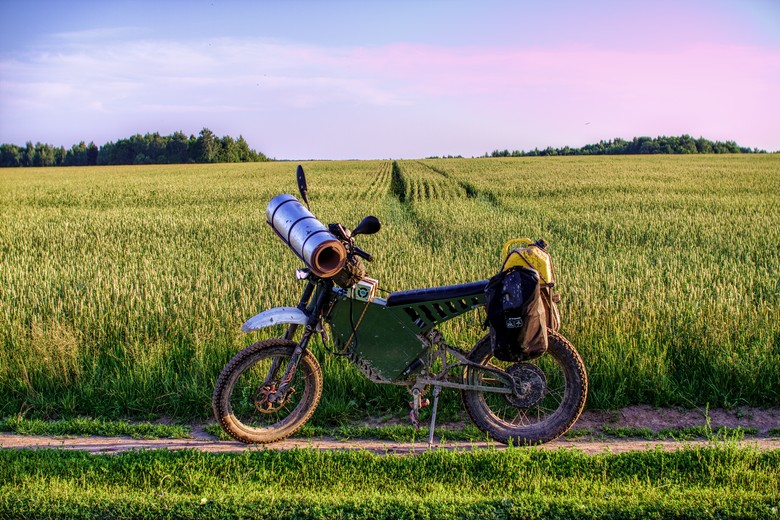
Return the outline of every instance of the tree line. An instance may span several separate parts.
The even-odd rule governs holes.
[[[93,141],[86,145],[83,141],[68,149],[47,144],[27,142],[24,147],[11,144],[0,144],[0,167],[69,166],[164,164],[238,162],[256,162],[269,160],[265,155],[250,148],[242,136],[235,139],[229,136],[218,137],[210,129],[204,128],[197,137],[193,135],[187,136],[181,131],[163,137],[158,133],[137,134],[125,139],[109,142],[99,147]]]
[[[765,153],[767,151],[742,147],[733,141],[711,141],[701,137],[697,139],[686,134],[681,136],[635,137],[631,141],[619,138],[586,145],[580,148],[574,148],[567,146],[560,148],[547,147],[541,150],[537,148],[529,151],[523,151],[495,150],[489,154],[485,153],[485,157],[514,157],[537,156],[596,155],[649,154],[684,154]]]

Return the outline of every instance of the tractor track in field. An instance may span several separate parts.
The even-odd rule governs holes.
[[[359,450],[382,454],[409,454],[425,452],[429,449],[425,440],[414,442],[403,442],[369,439],[343,439],[332,437],[293,438],[266,445],[246,445],[236,441],[221,441],[206,433],[201,427],[195,426],[192,430],[192,437],[183,439],[141,439],[128,437],[72,436],[43,436],[0,433],[0,449],[53,449],[86,451],[97,454],[111,454],[134,450],[157,449],[178,450],[191,449],[214,453],[231,453],[252,450],[274,450],[313,449],[325,451],[346,451]],[[621,428],[649,428],[656,432],[666,428],[683,428],[703,425],[707,417],[714,432],[720,427],[753,429],[758,432],[733,442],[743,446],[750,446],[764,450],[780,449],[780,436],[776,433],[780,426],[780,408],[761,409],[713,410],[706,412],[673,408],[657,409],[646,406],[635,406],[616,411],[586,411],[572,430],[586,430],[598,432],[600,427]],[[611,453],[661,449],[667,451],[696,446],[712,446],[722,444],[719,440],[696,439],[680,441],[669,439],[621,438],[596,433],[576,438],[564,437],[538,447],[545,450],[574,449],[588,454]],[[434,449],[460,450],[489,449],[505,449],[505,445],[489,442],[447,441],[441,442],[438,438],[434,440]]]

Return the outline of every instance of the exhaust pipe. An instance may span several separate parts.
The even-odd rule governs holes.
[[[346,248],[316,217],[293,196],[288,194],[282,194],[273,198],[269,203],[266,210],[267,222],[281,239],[293,250],[316,275],[322,278],[329,278],[336,275],[343,267],[346,261]]]

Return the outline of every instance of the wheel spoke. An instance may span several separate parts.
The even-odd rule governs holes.
[[[526,424],[528,423],[528,419],[526,413],[522,410],[517,410],[517,414],[515,418],[511,421],[510,422],[515,425],[520,424]]]
[[[557,402],[561,402],[563,401],[564,393],[564,389],[559,390],[561,391],[549,392],[548,392],[546,397],[554,398]]]

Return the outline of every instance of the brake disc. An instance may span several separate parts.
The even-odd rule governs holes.
[[[510,395],[506,395],[507,400],[514,406],[520,408],[529,408],[535,406],[540,403],[547,393],[547,388],[546,377],[543,371],[535,365],[530,363],[518,363],[508,368],[506,371],[514,380],[517,393]]]
[[[278,395],[276,382],[267,384],[260,387],[256,393],[254,401],[255,409],[260,412],[266,414],[274,413],[280,410],[287,402],[290,397],[296,390],[290,386],[286,395],[282,396]]]

